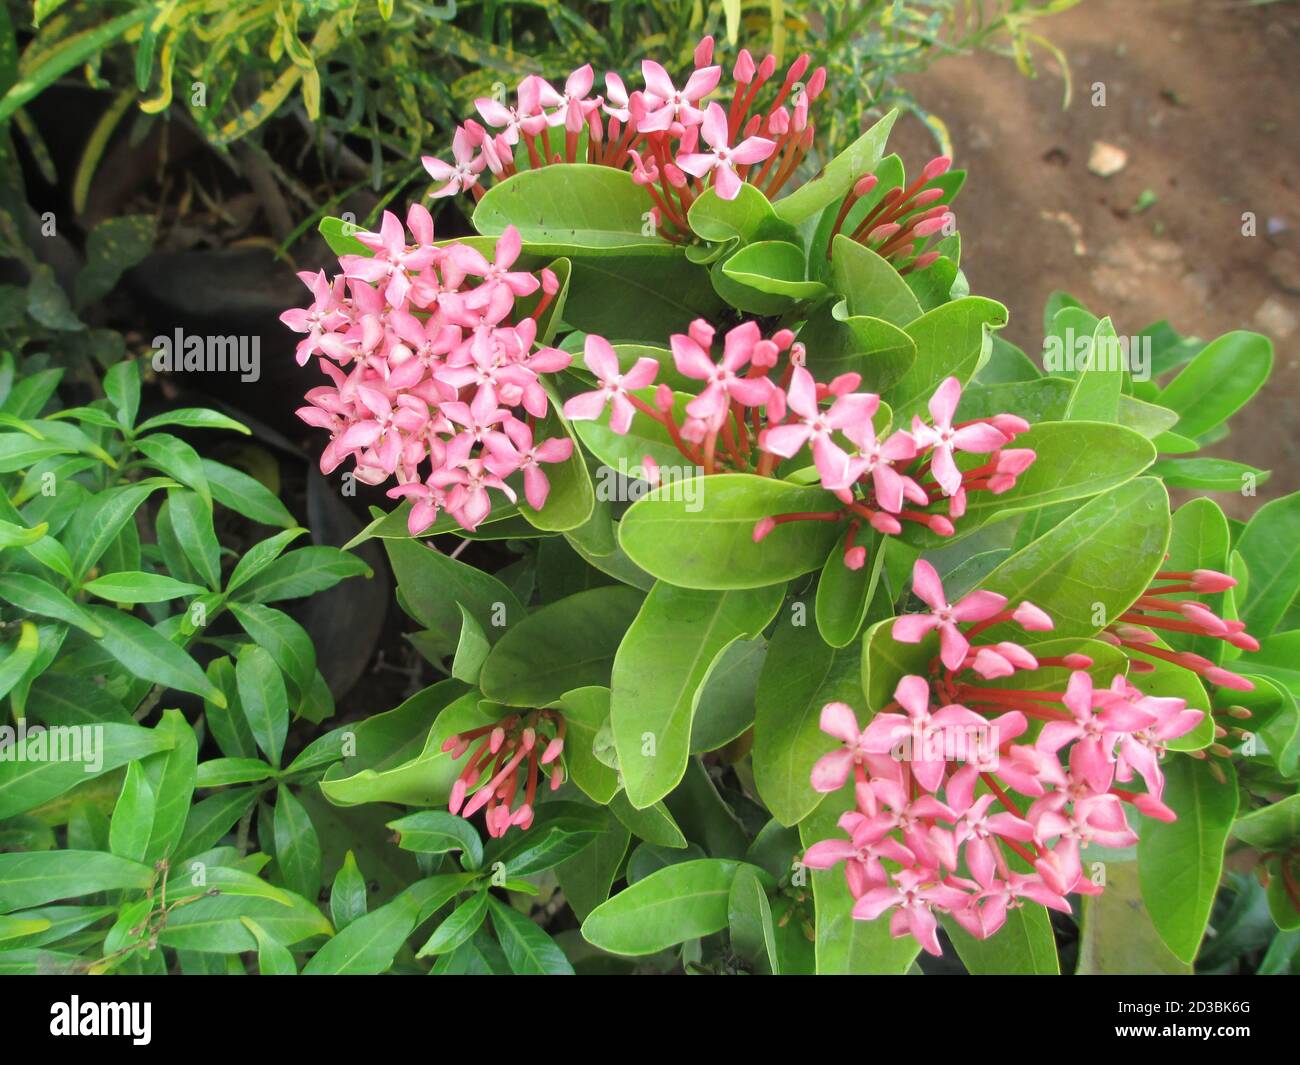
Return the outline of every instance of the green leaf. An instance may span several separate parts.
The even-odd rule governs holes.
[[[197,767],[196,776],[196,787],[212,788],[244,783],[255,783],[269,778],[275,774],[275,769],[259,758],[226,757],[206,761]]]
[[[926,404],[941,382],[949,376],[956,376],[964,385],[972,378],[991,346],[992,332],[1006,325],[1009,313],[1001,303],[980,297],[968,296],[929,311],[907,324],[904,330],[916,344],[916,358],[907,372],[883,397],[895,411],[895,422],[900,425],[909,424],[914,415],[926,416]]]
[[[525,250],[534,254],[575,257],[603,253],[674,254],[675,246],[654,234],[645,217],[653,205],[645,191],[635,184],[630,173],[608,167],[583,164],[560,164],[522,172],[494,184],[478,202],[473,215],[474,230],[486,236],[500,236],[510,224],[519,229]]]
[[[304,966],[302,975],[373,975],[385,972],[392,966],[394,958],[416,926],[421,906],[415,895],[405,892],[370,913],[361,915],[336,933]]]
[[[1151,467],[1152,474],[1161,477],[1169,487],[1188,488],[1227,492],[1240,492],[1265,483],[1269,480],[1271,472],[1228,460],[1205,457],[1192,457],[1160,460]]]
[[[988,492],[975,493],[957,527],[961,536],[970,534],[988,522],[1024,512],[1092,496],[1131,480],[1150,465],[1156,454],[1151,443],[1133,431],[1110,423],[1068,422],[1040,422],[1016,439],[1016,446],[1035,449],[1038,457],[1032,465],[1017,478],[1014,487],[998,495]],[[917,527],[902,538],[919,546],[935,546],[952,541]]]
[[[180,710],[167,709],[154,731],[162,737],[171,741],[166,750],[147,757],[141,763],[155,798],[150,830],[142,861],[151,863],[170,856],[181,838],[189,812],[195,785],[198,739]]]
[[[861,653],[856,644],[839,650],[828,646],[806,616],[806,605],[795,602],[781,617],[770,644],[757,689],[753,757],[754,780],[765,805],[782,824],[793,825],[803,820],[823,799],[809,783],[814,762],[835,747],[835,741],[819,730],[820,711],[827,702],[840,701],[861,705]]]
[[[69,525],[70,535],[65,534],[66,546],[72,558],[76,580],[82,579],[99,560],[140,506],[152,492],[161,487],[161,482],[149,481],[106,490],[86,499],[78,506]]]
[[[660,344],[672,333],[685,332],[692,320],[699,317],[716,319],[726,306],[710,285],[708,270],[689,261],[684,253],[650,256],[625,252],[573,259],[571,281],[565,308],[566,323],[577,329],[605,336],[611,343],[631,341]]]
[[[482,924],[486,916],[490,896],[485,886],[458,906],[437,928],[417,953],[417,957],[424,957],[433,954],[447,953],[454,950],[472,936]]]
[[[82,608],[61,591],[39,577],[27,573],[9,572],[0,575],[0,598],[28,613],[64,621],[97,638],[103,635],[103,630]]]
[[[174,736],[161,729],[145,729],[133,724],[106,723],[92,726],[52,726],[41,732],[29,732],[22,747],[24,758],[7,758],[0,762],[0,819],[34,808],[85,781],[90,780],[128,763],[166,749],[175,742]]]
[[[107,607],[91,605],[86,608],[104,631],[101,644],[108,653],[137,677],[171,688],[198,695],[224,706],[224,694],[213,686],[194,660],[182,649],[145,623],[131,616]]]
[[[490,651],[480,673],[480,684],[485,698],[505,705],[541,707],[560,698],[568,690],[591,685],[608,686],[617,645],[638,611],[643,597],[639,591],[619,585],[592,588],[540,608],[506,631]]]
[[[166,575],[134,571],[127,571],[109,574],[84,583],[81,589],[110,602],[131,604],[163,602],[204,593],[206,589],[202,586],[177,580]]]
[[[124,272],[139,263],[152,251],[154,239],[154,221],[152,215],[124,215],[105,219],[91,230],[86,243],[85,264],[76,278],[76,306],[85,309],[111,292]],[[133,411],[124,425],[129,425],[134,418]]]
[[[484,854],[483,863],[489,866],[503,865],[508,877],[517,880],[551,868],[585,849],[606,826],[608,818],[599,811],[581,803],[562,801],[550,801],[539,805],[534,823],[528,831],[493,842]]]
[[[856,316],[872,316],[901,328],[921,317],[923,310],[915,295],[894,266],[873,251],[842,234],[837,234],[832,243],[831,275],[833,288],[845,299],[848,312]]]
[[[179,426],[183,428],[196,428],[238,432],[244,435],[251,435],[251,430],[242,423],[214,410],[202,408],[176,408],[147,419],[137,428],[136,433],[146,433],[163,426]]]
[[[276,941],[287,946],[316,935],[331,935],[333,928],[312,902],[265,883],[254,877],[249,877],[251,889],[259,884],[268,894],[230,894],[225,886],[215,895],[201,897],[171,911],[166,926],[158,937],[163,945],[179,950],[226,954],[236,954],[257,950],[257,940],[243,923],[245,918],[255,921]],[[209,884],[213,884],[215,870],[207,869]]]
[[[156,796],[139,761],[133,761],[128,765],[121,790],[111,818],[109,839],[111,852],[119,857],[141,863],[144,859],[153,825]]]
[[[371,576],[371,571],[362,559],[338,548],[316,545],[295,550],[279,557],[241,587],[237,597],[244,602],[268,602],[309,596],[328,589],[351,576]]]
[[[595,753],[596,737],[603,735],[612,749],[612,734],[609,728],[610,691],[607,687],[589,686],[565,692],[558,701],[568,728],[563,755],[567,775],[582,792],[601,805],[608,804],[620,787],[617,771],[600,760]]]
[[[579,528],[591,518],[595,504],[595,493],[588,467],[573,429],[561,413],[562,399],[549,387],[551,407],[546,418],[537,429],[537,439],[549,439],[567,435],[573,444],[572,453],[564,462],[549,465],[545,471],[551,487],[541,510],[534,509],[523,497],[519,503],[519,512],[530,525],[544,532],[564,532]]]
[[[259,604],[229,603],[230,611],[253,640],[268,652],[278,667],[295,686],[300,696],[305,696],[310,689],[316,669],[316,654],[310,635],[297,622],[281,611]]]
[[[839,510],[838,500],[822,489],[801,487],[771,478],[745,474],[719,474],[706,478],[698,497],[685,492],[679,484],[662,485],[632,505],[619,525],[620,545],[634,563],[659,578],[685,588],[720,590],[755,588],[779,584],[820,567],[840,532],[837,521],[792,521],[780,525],[756,545],[753,541],[754,526],[763,518],[790,512]]]
[[[590,845],[555,866],[555,873],[566,901],[580,921],[585,919],[596,907],[608,899],[612,885],[627,853],[631,833],[611,816],[604,830],[596,836]]]
[[[722,930],[728,923],[728,900],[732,883],[742,863],[715,859],[701,859],[666,867],[633,884],[595,909],[582,924],[582,934],[589,943],[611,953],[636,956],[652,954],[682,942]]]
[[[561,950],[541,928],[527,917],[493,897],[489,897],[493,926],[511,971],[518,975],[573,975],[573,968]]]
[[[1269,376],[1273,361],[1272,342],[1263,335],[1242,331],[1232,331],[1218,338],[1199,352],[1159,394],[1158,402],[1181,415],[1174,432],[1193,439],[1208,432],[1225,421],[1251,398]]]
[[[1112,352],[1118,352],[1118,338],[1110,318],[1102,318],[1091,337],[1091,358],[1087,366],[1074,381],[1064,416],[1067,421],[1113,422],[1117,420],[1119,400],[1126,375],[1122,369],[1114,368],[1108,358]]]
[[[483,848],[478,833],[470,823],[461,817],[440,811],[422,811],[388,823],[387,827],[398,833],[398,845],[403,849],[419,853],[442,854],[452,851],[461,852],[461,865],[468,870],[479,869],[483,860]]]
[[[1000,564],[979,586],[1006,596],[1013,603],[1026,598],[1053,617],[1056,637],[1091,635],[1120,615],[1142,594],[1161,565],[1169,539],[1170,523],[1167,495],[1159,481],[1141,477],[1094,498],[1048,532]],[[986,633],[986,639],[1016,638],[998,626]]]
[[[296,525],[294,517],[272,492],[254,478],[232,467],[207,459],[202,459],[202,470],[213,496],[216,501],[256,522],[282,528],[289,528]]]
[[[1274,804],[1257,809],[1237,819],[1232,826],[1232,835],[1260,851],[1293,849],[1300,840],[1300,794],[1288,796]]]
[[[676,850],[687,847],[687,839],[664,803],[658,803],[640,810],[632,806],[623,792],[619,791],[608,803],[609,809],[622,824],[636,837],[654,845]]]
[[[358,866],[353,851],[348,850],[333,882],[330,899],[330,911],[335,928],[340,931],[365,914],[368,906],[368,891],[365,879]]]
[[[177,543],[194,570],[212,591],[221,589],[220,562],[220,547],[215,530],[211,501],[203,499],[196,492],[179,489],[171,489],[165,507],[166,515]]]
[[[0,912],[8,913],[42,905],[51,901],[113,890],[145,890],[155,878],[152,867],[107,853],[70,850],[38,852],[0,853]]]
[[[1142,896],[1152,920],[1163,941],[1178,958],[1187,963],[1194,961],[1207,925],[1223,867],[1224,847],[1237,811],[1238,800],[1235,775],[1228,763],[1218,763],[1227,771],[1228,783],[1221,783],[1206,762],[1188,757],[1173,757],[1164,766],[1166,781],[1163,800],[1179,817],[1173,824],[1148,819],[1142,825],[1138,856]]]
[[[296,975],[297,969],[292,955],[286,947],[279,943],[256,921],[246,917],[241,917],[241,922],[254,936],[257,942],[259,973],[264,976],[271,975]]]
[[[943,926],[963,963],[972,975],[1060,975],[1060,967],[1055,939],[1048,911],[1039,904],[1026,902],[1008,911],[1006,921],[998,931],[986,939],[977,939],[951,919],[944,919]]]
[[[665,796],[681,781],[689,754],[693,719],[706,679],[724,650],[734,641],[759,635],[778,610],[784,594],[783,586],[714,592],[677,588],[660,580],[649,593],[619,646],[612,672],[611,724],[628,799],[637,809],[649,806]]]
[[[287,787],[281,785],[278,789],[273,821],[276,864],[286,887],[307,899],[315,899],[320,890],[321,870],[321,844],[310,818],[302,805]]]
[[[870,566],[865,564],[855,571],[844,564],[844,553],[848,543],[848,527],[836,547],[828,556],[817,585],[815,604],[815,617],[818,630],[825,642],[833,647],[844,647],[853,641],[860,632],[877,585],[885,555],[885,544],[879,536],[874,543],[870,534],[857,529],[857,543],[871,547],[874,553]]]
[[[797,336],[807,349],[806,366],[818,380],[828,381],[844,373],[855,372],[863,376],[860,390],[882,393],[897,383],[909,370],[916,357],[916,342],[900,327],[878,317],[850,313],[847,300],[836,303],[828,301],[810,315]]]
[[[1144,905],[1138,882],[1139,874],[1136,862],[1111,862],[1106,865],[1106,887],[1100,895],[1083,897],[1077,975],[1190,975],[1193,967],[1173,954],[1159,936]]]
[[[768,240],[746,245],[719,263],[713,272],[714,286],[733,306],[750,313],[769,315],[785,313],[800,304],[818,299],[826,293],[826,286],[817,281],[807,279],[805,256],[802,248],[788,241]]]
[[[525,618],[526,611],[513,592],[493,576],[450,557],[418,540],[385,539],[384,544],[405,606],[423,626],[436,632],[450,642],[462,628],[462,610],[472,616],[484,636],[495,643],[505,631]]]
[[[749,183],[743,183],[734,199],[724,201],[711,186],[693,201],[688,211],[687,220],[692,231],[704,241],[729,246],[763,240],[797,241],[798,233],[794,226],[780,220],[771,204],[757,187]],[[713,254],[720,254],[726,248],[717,248]]]
[[[261,572],[277,558],[289,544],[308,531],[301,528],[292,528],[283,531],[255,544],[241,556],[228,577],[226,587],[227,594],[232,594],[245,583]]]
[[[451,667],[451,676],[471,684],[477,683],[482,666],[490,650],[491,645],[479,624],[463,605],[458,604],[462,618],[461,629]]]
[[[897,110],[892,110],[825,166],[818,177],[801,185],[774,205],[776,214],[785,221],[796,225],[812,217],[847,194],[859,177],[874,170],[881,159],[890,130],[898,114]]]
[[[731,885],[728,903],[728,921],[732,951],[761,974],[779,974],[779,963],[771,909],[763,884],[761,871],[753,865],[742,865]]]
[[[236,664],[236,676],[240,701],[246,719],[259,748],[267,755],[273,765],[279,766],[287,733],[289,713],[286,690],[282,676],[270,654],[258,645],[247,645],[240,651]]]
[[[191,446],[179,438],[167,433],[155,433],[146,437],[137,438],[133,444],[145,457],[150,465],[194,490],[210,510],[212,503],[212,497],[200,456]]]
[[[1240,616],[1254,636],[1261,638],[1273,633],[1300,591],[1300,493],[1293,494],[1268,502],[1255,513],[1240,536],[1236,546],[1249,570],[1250,578]]]

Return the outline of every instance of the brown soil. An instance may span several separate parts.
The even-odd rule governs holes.
[[[1273,378],[1235,422],[1235,433],[1209,451],[1273,471],[1256,500],[1216,495],[1229,513],[1242,518],[1268,499],[1300,489],[1296,403],[1300,390],[1300,125],[1299,4],[1191,0],[1084,0],[1080,6],[1039,26],[1069,59],[1075,87],[1070,107],[1062,109],[1063,83],[1047,68],[1036,81],[1025,80],[1012,65],[977,55],[948,57],[908,84],[921,106],[944,119],[951,132],[957,163],[970,173],[956,207],[963,240],[963,263],[974,290],[1007,303],[1012,315],[1005,335],[1032,355],[1040,351],[1042,306],[1052,289],[1068,290],[1098,314],[1111,314],[1122,336],[1164,317],[1180,332],[1209,339],[1236,328],[1258,331],[1273,338],[1276,356]],[[903,119],[892,143],[913,169],[933,152],[933,142],[915,117]],[[1127,152],[1126,167],[1107,179],[1089,171],[1089,152],[1098,140]],[[1255,213],[1257,236],[1242,235],[1244,212]],[[1148,189],[1156,201],[1143,212],[1134,209]],[[1096,87],[1104,86],[1105,106],[1093,103]]]

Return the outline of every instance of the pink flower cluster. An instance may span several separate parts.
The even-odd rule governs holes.
[[[550,710],[537,710],[512,714],[498,722],[449,737],[441,746],[455,761],[468,754],[475,741],[479,741],[452,787],[448,803],[450,812],[468,818],[484,808],[486,827],[491,837],[501,837],[514,825],[526,831],[533,823],[536,794],[540,776],[546,774],[552,791],[558,789],[564,780],[564,771],[559,758],[563,751],[566,723],[562,715]],[[516,807],[521,775],[527,773],[522,800]]]
[[[938,917],[945,914],[978,939],[997,933],[1011,909],[1029,901],[1069,913],[1068,893],[1097,894],[1101,890],[1085,873],[1081,852],[1090,843],[1122,849],[1138,842],[1126,816],[1126,804],[1153,818],[1173,822],[1176,813],[1163,802],[1164,777],[1160,763],[1169,742],[1190,732],[1206,715],[1181,699],[1147,696],[1120,674],[1106,688],[1093,685],[1092,659],[1080,653],[1042,659],[1014,641],[979,642],[981,632],[1013,621],[1029,632],[1050,630],[1054,624],[1045,612],[1025,601],[1010,610],[1004,596],[979,589],[951,604],[933,567],[922,559],[914,567],[913,590],[930,611],[897,617],[891,633],[897,641],[917,644],[937,629],[940,647],[927,676],[906,675],[895,688],[894,699],[861,728],[852,707],[836,702],[822,708],[821,729],[844,744],[816,762],[811,785],[820,792],[837,791],[853,779],[855,806],[838,820],[845,837],[813,843],[802,860],[813,869],[829,869],[843,861],[857,919],[873,920],[889,912],[892,935],[912,935],[928,953],[939,954]],[[1212,571],[1195,571],[1188,590],[1221,591],[1232,579]],[[1031,675],[1045,666],[1070,670],[1064,691],[1044,685]],[[996,682],[1022,673],[1027,678],[1015,687]],[[1238,632],[1223,626],[1217,635],[1230,639]],[[1127,786],[1140,777],[1142,791]]]
[[[561,92],[539,76],[527,76],[518,86],[513,104],[489,97],[475,101],[480,121],[469,119],[453,135],[452,163],[426,156],[422,162],[435,181],[442,183],[435,197],[466,191],[481,197],[484,171],[502,179],[516,173],[519,151],[526,151],[531,170],[552,163],[585,162],[627,170],[650,192],[664,236],[686,237],[686,211],[708,183],[725,199],[734,199],[746,180],[773,197],[794,172],[814,142],[808,107],[825,88],[825,68],[808,72],[810,57],[802,55],[791,64],[775,93],[764,92],[776,71],[776,59],[770,55],[758,62],[743,49],[733,66],[730,93],[710,101],[722,80],[722,67],[712,64],[714,41],[706,36],[694,51],[695,70],[678,86],[662,65],[652,60],[642,61],[643,88],[629,91],[618,73],[604,75],[604,95],[593,95],[595,77],[590,63],[570,73]]]
[[[966,510],[968,492],[1005,493],[1036,458],[1033,450],[1006,446],[1030,427],[1024,419],[1008,414],[954,424],[962,387],[955,376],[944,380],[929,401],[930,423],[914,416],[911,428],[882,435],[873,422],[881,404],[879,395],[857,391],[861,375],[848,372],[827,383],[817,382],[805,365],[805,351],[788,328],[764,339],[756,323],[748,321],[726,332],[720,359],[713,355],[715,330],[701,318],[669,341],[677,373],[703,383],[703,390],[684,405],[679,424],[678,401],[669,385],[660,383],[650,399],[635,393],[651,388],[659,372],[658,361],[643,357],[624,372],[613,349],[600,337],[588,337],[583,359],[600,387],[568,399],[563,411],[572,420],[595,420],[610,406],[610,428],[625,435],[637,413],[662,424],[681,453],[708,473],[748,472],[772,476],[780,460],[791,460],[808,448],[822,485],[844,504],[841,510],[774,515],[760,521],[753,532],[758,542],[780,524],[796,520],[849,521],[844,562],[855,570],[866,562],[866,549],[854,541],[863,523],[887,535],[898,535],[905,520],[947,537]],[[986,461],[963,470],[956,463],[957,452],[987,455]]]
[[[538,320],[558,290],[555,275],[544,269],[537,275],[512,269],[521,251],[520,234],[511,226],[498,240],[491,260],[467,243],[435,244],[430,212],[416,203],[406,216],[412,243],[395,215],[385,211],[380,231],[354,234],[373,254],[341,255],[342,272],[331,281],[324,272],[299,274],[314,298],[309,308],[285,311],[280,320],[305,337],[296,345],[299,366],[315,356],[331,383],[311,389],[298,415],[307,423],[331,433],[320,463],[325,474],[352,458],[357,479],[370,485],[398,479],[388,496],[412,500],[408,529],[415,536],[429,527],[443,509],[466,529],[473,530],[491,510],[490,488],[516,500],[506,478],[521,470],[528,504],[540,509],[550,489],[542,464],[566,461],[573,451],[568,437],[536,438],[538,424],[548,413],[549,401],[540,376],[566,368],[572,356],[552,347],[536,347]],[[521,315],[519,301],[541,291],[531,308]]]

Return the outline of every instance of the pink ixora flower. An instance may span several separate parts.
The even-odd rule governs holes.
[[[943,381],[929,401],[928,407],[934,423],[933,427],[925,425],[919,418],[914,418],[912,433],[919,447],[932,447],[932,470],[938,483],[946,495],[954,495],[962,486],[962,477],[953,458],[954,451],[981,453],[993,452],[1008,442],[1008,437],[987,422],[974,422],[956,429],[952,423],[962,392],[960,381],[954,376]]]
[[[572,397],[565,402],[563,409],[565,415],[572,420],[594,420],[599,418],[607,404],[611,406],[610,428],[616,433],[626,434],[636,409],[626,393],[651,386],[658,371],[658,362],[650,358],[641,358],[625,373],[621,373],[618,356],[605,338],[588,334],[584,344],[584,360],[588,368],[596,376],[600,386],[597,390],[583,393]]]
[[[1084,671],[1075,671],[1070,676],[1063,703],[1073,716],[1071,721],[1047,721],[1035,743],[1039,750],[1052,754],[1071,742],[1071,764],[1096,791],[1103,791],[1109,787],[1114,770],[1116,744],[1127,734],[1150,727],[1158,721],[1157,714],[1130,701],[1127,682],[1120,676],[1110,689],[1095,690],[1091,676]]]
[[[791,458],[806,444],[811,442],[814,462],[824,487],[832,491],[846,487],[852,481],[853,469],[849,455],[833,440],[833,433],[870,419],[879,407],[879,396],[867,393],[852,393],[837,396],[829,409],[823,411],[819,406],[816,383],[808,370],[800,365],[794,369],[786,396],[787,407],[797,415],[797,420],[765,429],[759,442],[762,449],[783,458]]]
[[[712,151],[705,153],[690,153],[678,155],[675,162],[680,169],[699,179],[712,172],[714,186],[720,198],[727,200],[735,199],[739,192],[742,180],[736,171],[736,166],[758,163],[768,158],[776,148],[775,142],[761,137],[749,137],[734,146],[729,146],[727,114],[717,102],[709,103],[701,128],[702,138]]]
[[[686,126],[700,124],[704,119],[704,112],[696,105],[717,86],[721,76],[721,66],[708,66],[694,71],[683,88],[678,91],[667,72],[659,63],[652,60],[642,60],[642,71],[646,86],[645,97],[647,112],[637,125],[640,133],[667,130],[676,122]]]
[[[689,334],[675,334],[669,339],[676,369],[684,376],[708,382],[700,394],[689,402],[686,409],[688,416],[706,421],[713,432],[720,428],[733,401],[747,407],[761,406],[770,396],[774,387],[766,377],[744,377],[739,374],[750,360],[761,337],[757,322],[747,322],[733,328],[725,335],[723,359],[715,364],[707,350],[712,344],[713,330],[703,319],[692,323]]]
[[[929,562],[918,559],[913,569],[913,592],[933,610],[929,614],[903,614],[895,620],[892,631],[893,640],[905,643],[918,643],[931,631],[937,628],[940,634],[941,660],[950,671],[960,668],[969,650],[969,641],[957,627],[957,622],[978,622],[989,618],[1000,611],[1006,602],[1005,596],[979,589],[966,595],[955,604],[949,604],[937,572]]]
[[[482,128],[475,123],[468,123],[463,127],[459,127],[453,135],[452,150],[455,164],[449,164],[435,157],[429,156],[422,157],[421,161],[426,170],[435,181],[447,183],[431,195],[435,198],[449,196],[469,189],[477,184],[480,175],[487,163],[486,156],[475,151],[480,143],[473,130],[483,133]]]
[[[867,754],[882,754],[895,750],[901,744],[908,755],[911,773],[925,790],[932,793],[938,790],[944,779],[946,759],[942,752],[937,759],[931,753],[945,751],[952,745],[942,742],[947,730],[987,729],[987,720],[962,705],[949,704],[931,713],[931,687],[923,677],[911,675],[901,678],[895,690],[894,699],[907,715],[885,712],[876,714],[857,744]]]
[[[518,470],[523,470],[525,496],[530,506],[539,511],[543,506],[550,492],[550,483],[540,464],[562,462],[569,459],[573,451],[573,441],[566,437],[553,437],[535,445],[532,431],[527,424],[516,419],[510,419],[503,424],[504,440],[498,437],[485,442],[489,454],[484,463],[492,473],[503,478]]]

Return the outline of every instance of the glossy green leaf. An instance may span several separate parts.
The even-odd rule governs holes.
[[[649,806],[669,793],[680,781],[688,760],[694,715],[706,679],[722,652],[734,641],[759,635],[778,610],[785,590],[781,587],[712,592],[677,588],[661,581],[650,591],[619,647],[612,671],[611,723],[628,800],[639,809]]]
[[[1173,757],[1164,764],[1166,783],[1163,800],[1177,814],[1177,822],[1166,823],[1148,819],[1142,826],[1138,854],[1142,896],[1155,927],[1170,950],[1184,962],[1193,962],[1206,928],[1223,868],[1224,846],[1236,815],[1238,800],[1235,776],[1229,764],[1221,763],[1227,770],[1227,782],[1222,784],[1206,762],[1187,757]]]
[[[684,588],[715,590],[754,588],[781,583],[821,567],[840,531],[836,521],[793,521],[781,524],[759,543],[753,543],[753,528],[763,518],[791,512],[839,510],[839,505],[832,495],[819,488],[802,488],[783,481],[746,474],[720,474],[706,478],[700,494],[689,499],[680,485],[666,485],[647,494],[629,509],[619,527],[620,544],[634,563],[659,578]]]
[[[590,944],[612,953],[630,955],[652,954],[686,940],[710,934],[726,927],[728,922],[728,900],[732,883],[742,862],[702,859],[666,867],[635,883],[596,908],[582,924],[582,934]]]
[[[573,969],[563,952],[536,923],[494,897],[489,897],[493,927],[512,973],[519,975],[573,975]]]
[[[782,824],[793,825],[803,820],[823,800],[809,782],[814,762],[835,747],[835,741],[821,732],[818,723],[822,707],[830,701],[844,701],[856,706],[861,704],[860,651],[855,644],[842,649],[831,648],[821,638],[804,604],[796,602],[784,609],[768,650],[757,691],[753,757],[754,778],[765,805]]]
[[[452,851],[460,851],[462,864],[468,870],[477,869],[482,864],[483,850],[479,835],[472,825],[463,818],[440,811],[421,811],[388,823],[387,827],[396,832],[398,845],[404,849],[419,853],[442,854]]]
[[[630,173],[609,167],[584,164],[560,164],[521,172],[492,186],[476,205],[472,222],[477,233],[497,237],[511,224],[519,230],[526,252],[544,255],[580,256],[605,253],[672,254],[675,247],[656,234],[646,215],[653,205],[645,191],[634,183]]]
[[[1183,436],[1194,438],[1207,432],[1224,422],[1253,396],[1270,374],[1273,361],[1272,343],[1264,335],[1242,331],[1234,331],[1223,335],[1201,350],[1159,394],[1159,403],[1181,415],[1174,431]]]
[[[848,193],[855,181],[873,170],[883,154],[887,138],[898,113],[895,109],[887,114],[859,137],[846,149],[827,164],[816,178],[801,185],[774,205],[776,213],[781,219],[796,225],[813,216]]]
[[[480,684],[485,698],[508,705],[541,707],[560,698],[566,692],[579,687],[608,684],[617,646],[641,605],[641,592],[622,586],[596,587],[540,608],[511,628],[499,639],[485,661],[480,674]]]

